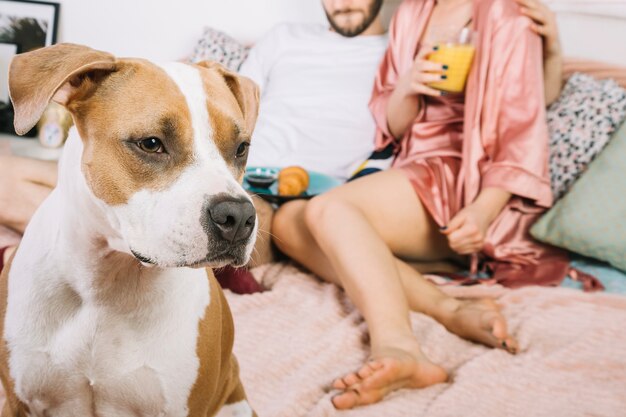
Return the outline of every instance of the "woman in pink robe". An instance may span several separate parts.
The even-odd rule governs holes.
[[[569,267],[565,254],[534,242],[527,233],[530,225],[552,202],[548,173],[548,136],[545,118],[544,75],[542,64],[542,42],[531,21],[512,0],[405,0],[395,15],[390,28],[390,44],[376,80],[370,106],[377,123],[376,145],[379,149],[394,143],[398,152],[392,169],[358,179],[310,201],[285,204],[276,214],[272,228],[278,248],[324,279],[342,286],[364,316],[370,331],[373,358],[357,372],[335,381],[334,387],[342,392],[332,400],[337,409],[377,402],[394,389],[424,387],[447,380],[447,372],[426,358],[412,332],[408,310],[429,314],[457,335],[514,353],[517,347],[496,304],[490,300],[458,300],[445,295],[408,264],[419,263],[419,269],[433,272],[450,260],[477,265],[493,273],[493,280],[513,286],[530,283],[555,284],[562,280]],[[432,27],[452,26],[458,31],[470,24],[476,35],[476,54],[464,94],[444,95],[426,84],[445,77],[444,65],[425,60],[433,50]],[[538,0],[516,0],[531,6]]]
[[[398,140],[388,129],[388,104],[400,76],[410,70],[418,52],[424,48],[421,41],[436,2],[427,1],[405,1],[395,18],[390,33],[390,46],[382,63],[376,81],[370,107],[377,123],[376,146],[381,149],[393,142],[399,149],[393,167],[401,169],[409,178],[422,203],[439,227],[445,228],[461,209],[476,202],[482,190],[492,188],[508,191],[510,197],[495,219],[491,219],[478,256],[481,266],[492,274],[494,281],[513,287],[530,284],[559,284],[570,270],[567,256],[561,251],[534,241],[528,233],[530,226],[552,202],[548,170],[548,136],[545,114],[541,39],[529,29],[530,21],[520,16],[515,3],[483,0],[474,2],[472,25],[477,34],[475,58],[464,95],[440,96],[419,95],[419,113]]]

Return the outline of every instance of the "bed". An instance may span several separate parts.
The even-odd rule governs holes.
[[[574,265],[600,278],[606,288],[602,293],[583,293],[576,282],[568,280],[559,288],[529,288],[510,290],[497,286],[457,287],[443,284],[445,292],[463,297],[497,296],[513,332],[521,343],[521,351],[515,356],[468,342],[451,334],[431,318],[416,314],[411,317],[414,332],[422,342],[424,351],[451,374],[451,381],[421,390],[396,392],[380,404],[344,412],[334,411],[330,399],[336,393],[328,387],[333,379],[358,368],[368,356],[367,330],[362,318],[342,291],[289,264],[274,264],[253,269],[254,276],[270,290],[261,294],[243,295],[227,294],[235,319],[237,331],[235,350],[241,364],[242,376],[251,402],[260,416],[286,417],[357,416],[395,417],[406,416],[626,416],[626,333],[623,328],[626,318],[626,274],[605,264],[588,259],[576,258]],[[558,17],[566,56],[626,65],[626,5],[617,1],[595,1],[555,0],[549,2]],[[579,67],[580,61],[570,60],[566,70]]]

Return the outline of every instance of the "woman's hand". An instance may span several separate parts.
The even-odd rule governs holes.
[[[468,255],[479,252],[483,249],[486,235],[490,222],[488,216],[483,212],[477,206],[472,204],[459,211],[449,223],[447,227],[442,229],[442,233],[447,236],[449,245],[452,250],[460,255]]]
[[[486,187],[480,193],[474,202],[470,204],[458,212],[448,224],[447,226],[441,229],[443,234],[447,236],[449,245],[452,250],[461,255],[467,255],[479,252],[483,249],[488,228],[491,224],[498,216],[511,198],[511,193],[502,189],[494,187]]]
[[[515,0],[521,8],[521,13],[530,18],[533,22],[531,29],[544,38],[544,57],[547,59],[554,56],[560,56],[561,52],[561,47],[555,13],[547,7],[541,0]]]
[[[398,88],[403,96],[421,95],[425,95],[438,97],[442,95],[442,91],[429,87],[427,84],[440,81],[447,78],[446,71],[448,69],[446,65],[427,60],[429,55],[437,50],[437,47],[425,47],[421,48],[412,65],[409,71],[404,74],[400,79],[398,84]]]
[[[420,50],[409,70],[399,78],[393,92],[390,97],[386,112],[387,112],[387,122],[390,133],[397,139],[401,138],[407,131],[413,123],[419,114],[424,101],[420,100],[420,95],[425,95],[438,97],[444,94],[440,91],[426,85],[431,82],[441,81],[447,77],[445,73],[447,69],[445,65],[427,60],[429,54],[435,51],[437,47],[428,47],[424,46]]]

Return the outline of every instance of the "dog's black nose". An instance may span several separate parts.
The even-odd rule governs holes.
[[[246,200],[239,200],[230,199],[223,200],[209,207],[209,217],[216,227],[221,237],[229,242],[238,242],[249,238],[255,226],[256,214],[255,209],[252,203]]]

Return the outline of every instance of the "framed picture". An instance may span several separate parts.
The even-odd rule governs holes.
[[[0,103],[9,103],[9,94],[7,82],[8,78],[8,70],[9,64],[15,55],[20,52],[18,44],[14,43],[6,43],[2,42],[0,45],[0,80],[4,81],[0,85]]]
[[[54,44],[56,40],[57,28],[58,24],[59,4],[51,2],[19,0],[0,0],[0,42],[18,44],[21,52],[28,52],[35,49]]]
[[[27,52],[54,44],[56,41],[60,4],[52,2],[23,0],[0,0],[0,131],[14,134],[13,125],[13,110],[9,101],[8,88],[8,66],[13,56],[17,53]],[[36,132],[32,131],[27,136],[31,136]]]

